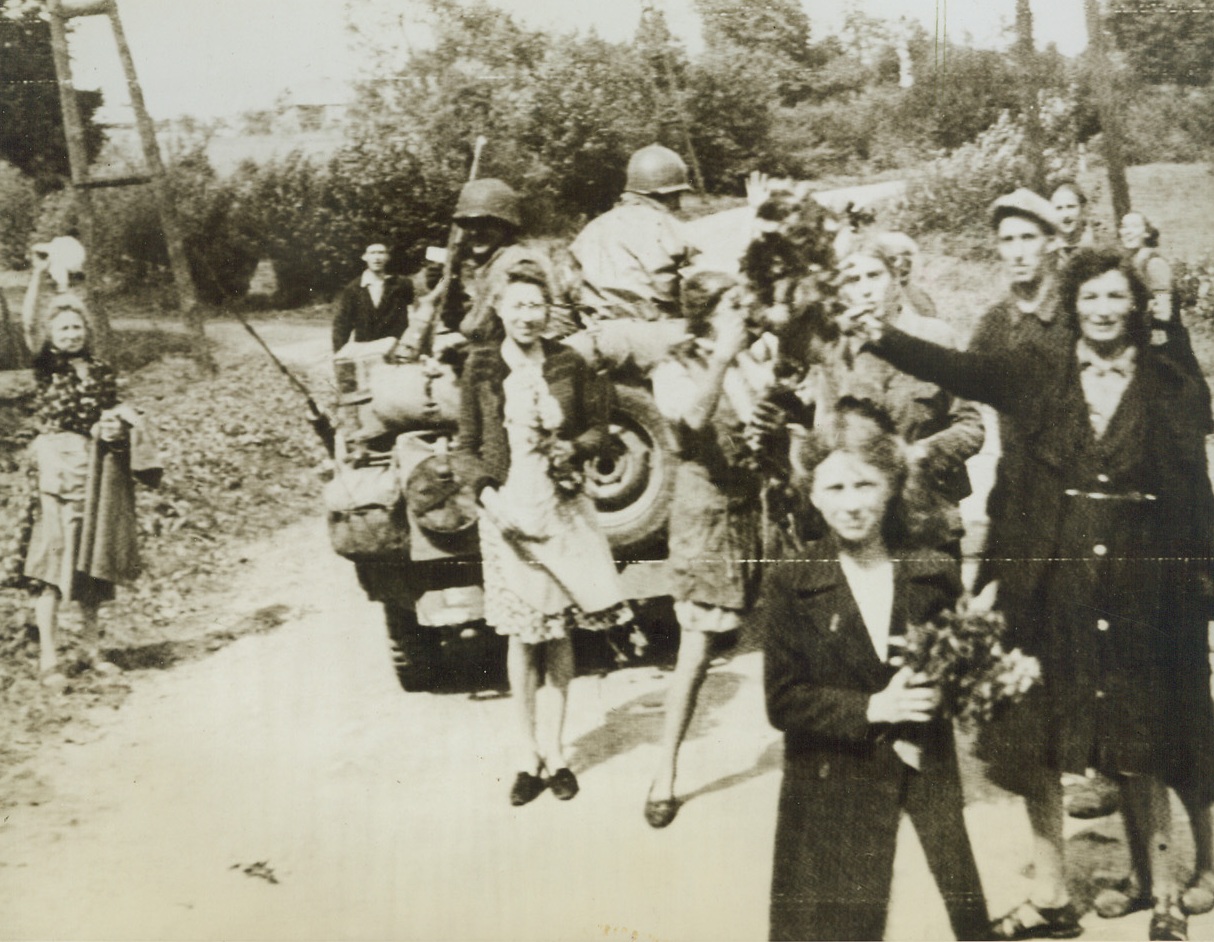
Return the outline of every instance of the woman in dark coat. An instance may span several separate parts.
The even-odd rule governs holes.
[[[987,728],[983,744],[995,780],[1025,796],[1035,838],[1035,876],[1031,898],[994,926],[1001,938],[1060,937],[1080,931],[1062,876],[1062,818],[1059,773],[1094,769],[1120,780],[1134,863],[1145,895],[1156,900],[1150,938],[1184,938],[1185,924],[1178,902],[1170,842],[1170,815],[1164,783],[1184,777],[1207,793],[1213,783],[1209,694],[1191,697],[1172,689],[1180,675],[1172,659],[1178,640],[1164,608],[1187,604],[1164,595],[1182,583],[1173,560],[1210,531],[1202,512],[1210,506],[1204,444],[1208,407],[1202,388],[1183,361],[1187,347],[1176,323],[1158,325],[1163,344],[1152,344],[1148,293],[1133,267],[1114,253],[1082,249],[1064,273],[1063,308],[1079,324],[1075,346],[1023,350],[1001,357],[951,351],[868,321],[873,349],[896,366],[1016,417],[1026,433],[1014,493],[1008,494],[1002,559],[993,561],[999,581],[998,605],[1008,617],[1009,643],[1040,659],[1044,681],[1000,723]],[[1181,701],[1200,715],[1177,720],[1175,708]]]
[[[811,478],[810,497],[830,535],[768,569],[760,610],[766,637],[765,682],[768,717],[785,735],[785,769],[779,804],[771,897],[771,939],[880,939],[885,928],[901,811],[914,823],[958,939],[985,938],[988,919],[980,882],[962,816],[963,800],[951,723],[935,715],[939,694],[904,667],[895,667],[896,652],[909,624],[927,622],[955,603],[961,591],[957,564],[943,552],[907,549],[901,499],[908,472],[904,454],[889,417],[867,402],[846,398],[837,405],[830,425],[809,435],[801,463]]]

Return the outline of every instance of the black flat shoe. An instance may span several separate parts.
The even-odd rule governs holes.
[[[991,924],[990,937],[997,940],[1052,939],[1068,939],[1078,937],[1083,931],[1077,912],[1069,902],[1059,907],[1039,907],[1027,900],[1013,910]]]
[[[579,792],[579,786],[576,776],[568,767],[561,767],[548,779],[547,783],[553,794],[558,800],[565,801],[572,799]]]
[[[651,828],[660,829],[665,828],[675,819],[681,802],[675,797],[657,800],[647,797],[644,808],[645,819]]]
[[[531,802],[541,794],[546,786],[545,780],[539,776],[526,772],[519,772],[510,791],[510,800],[512,805],[518,807]]]

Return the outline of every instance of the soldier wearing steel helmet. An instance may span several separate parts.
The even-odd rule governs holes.
[[[438,346],[449,346],[465,338],[476,339],[479,320],[477,304],[492,264],[502,251],[517,242],[522,226],[520,195],[508,184],[497,178],[482,178],[465,183],[458,196],[453,218],[462,235],[449,279],[442,280],[432,292],[421,299],[409,317],[409,326],[402,343],[406,357],[422,352],[423,337],[430,332],[441,339]]]
[[[683,273],[697,252],[674,213],[679,207],[682,193],[690,189],[687,167],[678,153],[655,143],[633,153],[628,164],[625,190],[615,208],[591,221],[574,240],[570,250],[580,267],[582,280],[581,305],[591,317],[602,319],[630,318],[650,321],[680,316],[680,296]]]

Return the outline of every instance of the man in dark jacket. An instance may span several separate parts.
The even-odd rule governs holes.
[[[399,337],[406,329],[408,308],[413,300],[413,288],[410,280],[385,272],[389,256],[387,247],[382,243],[373,243],[367,246],[362,258],[366,265],[364,272],[345,287],[339,295],[332,330],[332,347],[335,352],[351,340],[358,342],[366,342],[388,337]]]

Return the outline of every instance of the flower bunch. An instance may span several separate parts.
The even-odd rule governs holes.
[[[1006,626],[1002,615],[996,612],[972,612],[962,603],[956,611],[947,610],[930,622],[908,627],[902,663],[925,676],[941,693],[941,716],[959,719],[965,725],[983,724],[994,718],[1004,706],[1019,701],[1040,678],[1040,665],[1036,658],[1025,655],[1019,648],[1008,650],[1003,646]]]
[[[547,474],[554,484],[559,495],[568,497],[582,493],[585,479],[584,464],[576,458],[576,451],[571,443],[558,437],[553,431],[540,437],[537,447],[539,454],[545,458]]]
[[[537,452],[544,460],[548,477],[552,480],[559,495],[569,497],[582,493],[585,477],[583,463],[577,460],[574,445],[557,434],[565,418],[559,403],[545,387],[536,389],[533,416]]]

